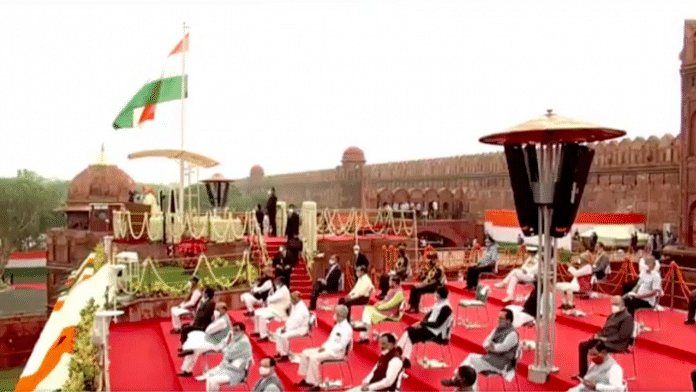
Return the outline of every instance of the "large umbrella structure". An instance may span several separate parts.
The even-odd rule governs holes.
[[[555,340],[555,297],[556,269],[552,257],[555,245],[555,239],[568,233],[574,221],[591,164],[594,152],[586,143],[610,139],[626,135],[623,131],[561,116],[548,110],[546,114],[507,129],[502,132],[482,137],[480,142],[504,146],[513,190],[518,218],[523,232],[526,236],[539,235],[541,261],[537,278],[539,295],[537,301],[536,355],[534,364],[528,371],[530,382],[545,383],[550,373],[557,371],[554,362]]]

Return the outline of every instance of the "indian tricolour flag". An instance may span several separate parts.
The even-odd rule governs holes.
[[[182,80],[187,81],[184,85],[184,98],[188,95],[187,87],[188,75],[182,75],[182,58],[189,47],[189,36],[187,33],[171,52],[167,58],[164,68],[161,74],[157,79],[147,83],[141,88],[121,111],[113,122],[113,129],[127,128],[131,128],[142,125],[144,121],[154,120],[156,110],[159,104],[167,102],[181,99],[182,95]]]

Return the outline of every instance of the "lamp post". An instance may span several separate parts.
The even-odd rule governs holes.
[[[223,175],[219,173],[215,174],[209,179],[201,181],[205,184],[209,201],[213,207],[215,212],[220,208],[222,208],[226,205],[229,191],[233,180],[225,179]]]
[[[597,125],[560,116],[548,110],[546,114],[508,129],[503,132],[482,137],[479,142],[504,146],[517,215],[524,236],[539,236],[540,263],[537,278],[536,354],[534,365],[529,369],[529,381],[541,384],[547,381],[549,374],[558,370],[554,364],[555,334],[555,315],[556,311],[555,288],[557,269],[554,261],[555,249],[555,239],[563,237],[569,233],[575,219],[594,154],[593,150],[586,143],[611,139],[625,135],[624,131],[603,127]]]

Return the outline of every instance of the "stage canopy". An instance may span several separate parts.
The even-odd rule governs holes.
[[[182,159],[191,164],[204,168],[210,168],[218,165],[219,162],[200,154],[195,153],[183,150],[147,150],[129,154],[127,158],[132,159],[157,157],[175,159]]]

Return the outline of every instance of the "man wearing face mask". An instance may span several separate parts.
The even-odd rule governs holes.
[[[273,186],[268,193],[269,197],[266,204],[266,209],[270,222],[271,236],[276,236],[276,218],[277,202],[277,198],[275,194],[275,189]]]
[[[267,357],[262,359],[259,365],[259,373],[260,377],[253,389],[252,392],[282,392],[282,384],[277,376],[275,370],[276,366],[276,362],[273,358]]]
[[[314,283],[312,296],[311,297],[309,309],[311,311],[316,309],[316,303],[319,296],[322,292],[334,293],[338,291],[341,279],[343,273],[340,268],[338,256],[332,255],[329,260],[329,268],[324,278],[320,278]]]
[[[337,305],[334,318],[336,323],[333,328],[326,342],[319,348],[310,348],[306,349],[301,353],[298,373],[303,377],[301,381],[294,385],[300,387],[311,387],[309,391],[320,391],[319,385],[321,382],[320,365],[323,361],[331,359],[343,359],[352,340],[353,331],[351,325],[347,320],[348,310],[344,305]]]
[[[596,340],[594,344],[589,350],[589,356],[591,363],[586,375],[579,379],[582,383],[568,390],[571,392],[586,392],[598,390],[607,391],[624,391],[623,380],[623,371],[620,365],[610,356],[604,343],[600,340]]]
[[[498,247],[494,240],[488,234],[485,239],[486,252],[482,258],[478,261],[477,265],[470,267],[467,272],[467,289],[475,291],[478,285],[479,275],[484,272],[491,272],[494,270],[498,256]]]
[[[273,281],[272,270],[269,268],[264,269],[264,274],[258,277],[255,285],[251,288],[250,292],[241,295],[240,299],[244,304],[247,310],[244,314],[246,316],[252,316],[253,314],[254,306],[264,303],[270,294],[274,292],[275,288]]]
[[[355,244],[353,248],[353,262],[354,276],[357,281],[357,268],[361,266],[365,267],[365,271],[369,271],[369,262],[366,256],[362,253],[359,245]]]
[[[447,333],[447,321],[452,318],[452,309],[447,299],[448,295],[448,291],[446,287],[442,286],[437,288],[436,293],[436,302],[428,314],[420,321],[407,328],[400,338],[397,344],[402,350],[404,361],[404,367],[409,368],[413,344],[427,341],[444,340]]]
[[[658,296],[662,289],[661,284],[662,284],[660,275],[655,270],[655,259],[651,257],[646,257],[646,272],[639,276],[639,280],[635,287],[628,293],[623,296],[628,311],[632,316],[637,308],[656,308]]]
[[[477,354],[469,354],[462,363],[461,365],[472,366],[479,374],[483,371],[489,371],[501,374],[505,373],[515,365],[516,355],[519,343],[519,338],[517,332],[513,326],[513,312],[508,309],[502,309],[499,315],[498,325],[483,342],[483,346],[487,353],[485,355]]]
[[[179,305],[171,308],[171,313],[172,329],[169,333],[175,334],[180,333],[182,325],[181,322],[181,317],[185,315],[190,315],[195,311],[202,296],[202,290],[198,287],[199,278],[193,275],[190,280],[191,284],[189,293],[186,300]]]
[[[358,278],[353,287],[346,297],[339,299],[339,304],[345,305],[348,309],[348,319],[350,322],[351,316],[351,307],[354,305],[365,305],[369,303],[371,294],[374,289],[374,286],[364,267],[358,267],[356,271]]]
[[[204,291],[204,293],[200,301],[194,317],[194,320],[192,324],[186,324],[181,328],[180,339],[181,345],[185,342],[190,332],[195,331],[204,331],[209,325],[213,321],[215,308],[215,303],[213,299],[215,293],[214,289],[207,287]]]
[[[403,368],[403,363],[400,357],[401,353],[400,348],[396,346],[396,339],[392,333],[385,333],[380,336],[379,342],[380,350],[380,355],[376,364],[372,370],[363,381],[361,386],[349,390],[346,392],[375,391],[395,391],[398,383],[398,378]]]
[[[223,350],[223,358],[220,364],[203,375],[197,378],[198,381],[206,380],[206,392],[219,392],[222,384],[228,384],[232,386],[243,383],[248,375],[247,371],[253,358],[252,353],[251,345],[249,340],[245,333],[245,327],[243,323],[235,322],[232,327],[233,331],[232,338]]]
[[[455,392],[477,391],[476,385],[477,373],[472,367],[468,366],[461,366],[455,370],[455,376],[451,379],[441,380],[441,384],[446,387],[456,387]]]
[[[298,238],[299,232],[300,222],[300,218],[297,212],[296,212],[294,204],[290,204],[288,208],[288,218],[285,233],[288,241],[294,238]]]
[[[409,308],[406,312],[413,313],[419,313],[420,311],[419,307],[421,296],[426,293],[434,293],[438,288],[443,286],[445,275],[444,269],[438,264],[437,253],[433,253],[428,256],[429,262],[425,270],[421,275],[418,283],[415,284],[410,291],[409,302]]]
[[[585,376],[588,370],[588,364],[587,357],[590,348],[595,346],[595,340],[599,340],[603,342],[608,352],[624,352],[628,347],[633,334],[634,324],[634,319],[627,311],[625,307],[623,298],[620,296],[612,296],[612,312],[607,319],[602,330],[595,334],[592,340],[579,343],[579,377],[581,378]]]
[[[220,351],[224,346],[232,328],[231,320],[227,314],[228,307],[225,303],[221,302],[216,304],[214,315],[215,320],[208,325],[205,331],[193,331],[189,333],[187,338],[182,347],[182,351],[178,353],[178,357],[185,357],[178,377],[190,377],[194,366],[198,358],[203,352],[211,350]]]
[[[274,255],[272,263],[275,269],[275,277],[283,277],[285,284],[289,286],[290,278],[292,273],[292,269],[294,265],[294,261],[291,253],[287,249],[285,245],[281,245],[278,252]]]
[[[268,306],[258,309],[254,312],[255,333],[251,335],[259,338],[258,342],[268,342],[268,324],[271,319],[285,320],[288,316],[287,312],[290,307],[291,301],[289,289],[285,284],[283,277],[276,277],[274,282],[276,289],[274,293],[268,296],[266,302]]]
[[[289,338],[306,335],[308,333],[310,320],[310,314],[305,303],[301,300],[300,293],[296,291],[291,294],[291,302],[292,304],[290,314],[283,327],[277,329],[275,334],[276,340],[276,349],[278,354],[275,358],[280,362],[284,362],[289,360]]]

